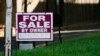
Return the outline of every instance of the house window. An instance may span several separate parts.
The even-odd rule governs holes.
[[[99,0],[76,0],[75,3],[84,4],[98,4],[99,2]]]
[[[45,2],[45,0],[27,0],[27,12],[33,12],[40,2]],[[24,12],[24,5],[25,7],[24,1],[26,0],[17,0],[17,12]]]
[[[65,3],[69,3],[82,4],[98,4],[99,2],[99,0],[64,0]]]

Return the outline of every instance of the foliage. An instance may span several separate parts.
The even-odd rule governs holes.
[[[22,51],[16,50],[18,51],[13,51],[13,52],[12,56],[100,56],[100,33],[94,33],[90,34],[92,33],[88,34],[82,35],[75,37],[77,38],[73,38],[69,40],[64,40],[62,44],[61,44],[58,42],[50,43],[49,46],[46,47],[36,48],[32,50]],[[0,56],[2,56],[2,53],[0,53]]]

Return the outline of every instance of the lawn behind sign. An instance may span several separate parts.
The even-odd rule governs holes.
[[[64,39],[63,44],[61,44],[58,42],[50,43],[49,46],[45,47],[36,48],[32,50],[24,51],[18,51],[20,50],[16,51],[13,51],[13,55],[11,56],[100,56],[100,33],[91,33],[87,34],[78,36],[75,38],[69,40],[65,40]],[[1,56],[3,56],[1,52],[0,55]]]

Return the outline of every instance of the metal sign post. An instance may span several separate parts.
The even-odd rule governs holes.
[[[5,45],[5,56],[11,56],[11,26],[12,14],[12,0],[6,0],[6,32]]]

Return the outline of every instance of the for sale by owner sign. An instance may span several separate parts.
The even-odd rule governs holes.
[[[53,14],[51,13],[17,13],[16,16],[16,40],[19,41],[52,41],[53,39]]]

